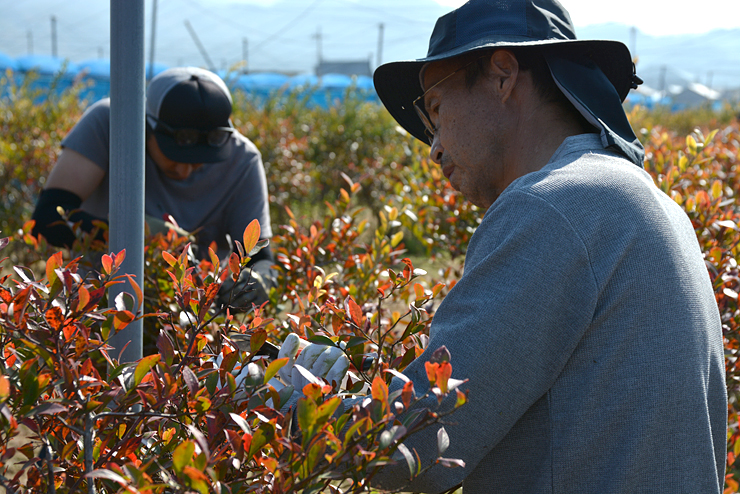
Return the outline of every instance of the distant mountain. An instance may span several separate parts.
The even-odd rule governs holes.
[[[605,24],[585,27],[577,30],[578,37],[582,39],[614,39],[624,42],[637,58],[637,73],[644,80],[646,85],[656,89],[668,88],[671,84],[684,86],[689,82],[698,82],[717,89],[740,88],[740,29],[722,30],[715,30],[702,34],[653,37],[637,31],[633,44],[630,27],[618,24]]]
[[[185,20],[190,23],[212,64],[220,70],[245,60],[252,71],[313,72],[320,54],[324,60],[369,60],[372,68],[377,65],[382,23],[382,61],[419,58],[426,53],[429,36],[437,18],[450,9],[430,0],[279,0],[266,8],[228,0],[158,0],[157,13],[155,61],[172,66],[188,64],[203,66],[209,65],[185,25]],[[109,57],[109,0],[25,0],[5,3],[0,18],[0,51],[14,57],[27,54],[30,48],[36,54],[51,54],[51,15],[56,17],[57,53],[75,62]],[[740,87],[740,29],[714,31],[699,35],[652,37],[637,31],[635,38],[638,74],[652,87],[696,80],[719,89]],[[618,39],[633,49],[629,26],[613,24],[575,28],[580,39]],[[146,55],[150,53],[152,0],[146,0]]]

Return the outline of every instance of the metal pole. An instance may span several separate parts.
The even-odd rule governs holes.
[[[157,11],[157,0],[153,0],[152,11],[151,29],[150,46],[149,68],[148,68],[146,80],[148,81],[154,76],[155,46],[156,23]]]
[[[57,57],[57,37],[56,20],[56,16],[51,16],[51,32],[52,54],[53,57]]]
[[[144,246],[144,206],[145,112],[144,99],[145,93],[144,0],[111,0],[111,87],[109,197],[109,248],[115,254],[125,249],[127,254],[119,273],[134,275],[137,283],[143,288]],[[142,319],[129,324],[110,339],[110,343],[114,348],[112,355],[116,357],[127,344],[120,362],[131,362],[141,359],[143,350],[143,326]],[[113,305],[115,298],[125,290],[135,296],[128,283],[115,285],[109,289],[109,303]]]
[[[382,63],[383,40],[384,32],[384,24],[380,22],[379,27],[378,43],[377,54],[377,63],[376,67],[381,65]]]
[[[245,36],[242,40],[242,57],[243,62],[242,73],[248,73],[248,40]]]
[[[206,62],[208,67],[212,72],[216,72],[216,68],[199,39],[196,32],[191,25],[188,20],[185,20],[184,23],[201,54]]]

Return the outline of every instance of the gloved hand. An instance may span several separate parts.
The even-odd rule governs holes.
[[[247,310],[252,308],[252,304],[259,306],[269,299],[269,293],[272,287],[276,287],[277,283],[276,278],[277,274],[272,267],[272,261],[264,259],[256,262],[250,267],[242,270],[239,278],[235,283],[230,276],[224,281],[219,291],[218,297],[220,304],[228,304],[229,307]]]
[[[175,231],[178,235],[186,237],[192,237],[190,233],[180,227],[175,223],[149,215],[145,215],[145,222],[150,235],[154,235],[158,233],[166,234],[171,229]]]
[[[286,337],[281,347],[278,358],[289,358],[289,362],[277,372],[284,383],[293,385],[294,389],[300,392],[310,380],[296,368],[300,366],[314,376],[322,378],[334,386],[340,385],[346,376],[350,363],[348,358],[340,348],[333,346],[329,346],[311,343],[301,339],[296,334],[292,333]],[[298,350],[302,349],[297,358]]]

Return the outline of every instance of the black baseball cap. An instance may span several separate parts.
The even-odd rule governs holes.
[[[390,62],[377,67],[373,78],[377,94],[390,113],[402,127],[419,140],[430,144],[424,126],[413,107],[413,101],[423,94],[419,74],[425,64],[487,49],[535,47],[540,50],[558,87],[585,118],[600,131],[603,145],[615,150],[636,164],[642,166],[644,151],[627,120],[622,104],[630,89],[643,82],[635,75],[635,67],[627,47],[621,42],[609,40],[577,40],[569,14],[557,0],[470,0],[459,8],[439,18],[431,35],[427,56],[416,60]]]
[[[165,70],[152,79],[147,89],[146,106],[147,123],[152,131],[161,150],[167,158],[180,163],[211,163],[229,159],[233,149],[233,140],[231,136],[234,130],[230,120],[232,108],[232,97],[223,80],[213,72],[195,67],[179,67]]]

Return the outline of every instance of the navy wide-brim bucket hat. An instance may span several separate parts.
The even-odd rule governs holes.
[[[374,74],[374,83],[378,96],[391,114],[401,126],[419,140],[431,144],[425,134],[425,127],[414,110],[412,102],[424,93],[418,76],[425,63],[447,59],[478,50],[502,48],[539,47],[549,67],[556,84],[581,114],[600,131],[604,147],[615,149],[640,167],[643,163],[644,149],[635,136],[627,120],[622,104],[630,90],[642,82],[635,74],[634,67],[628,48],[622,42],[607,40],[577,40],[569,14],[556,0],[471,0],[459,8],[439,18],[431,35],[427,56],[417,60],[386,63],[377,68]]]

